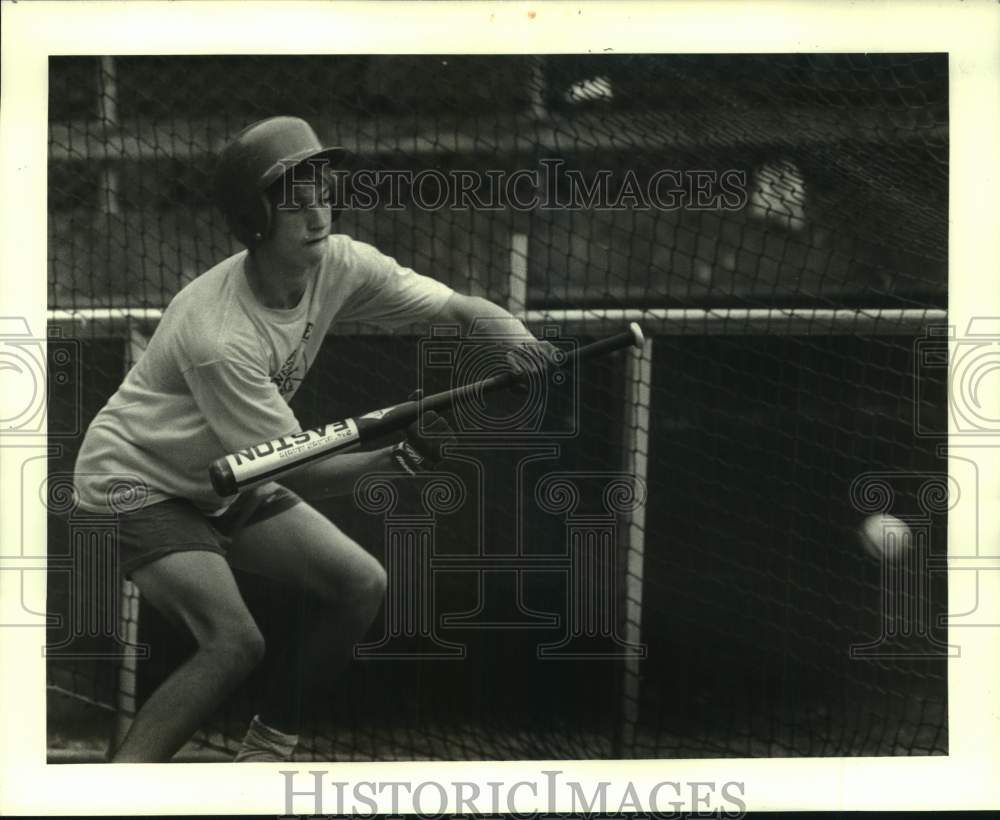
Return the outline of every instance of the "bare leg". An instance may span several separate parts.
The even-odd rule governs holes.
[[[195,732],[223,698],[248,675],[264,655],[264,641],[241,596],[226,560],[220,555],[210,552],[190,551],[170,554],[133,572],[133,578],[145,600],[149,601],[167,617],[186,624],[199,644],[196,652],[154,692],[139,711],[127,735],[113,758],[113,762],[160,762],[169,760]]]
[[[289,734],[298,733],[300,716],[300,698],[307,700],[316,690],[327,687],[352,657],[354,645],[361,640],[382,604],[385,590],[385,572],[377,561],[331,522],[307,504],[301,503],[267,520],[248,526],[231,545],[230,558],[234,566],[280,581],[316,599],[316,606],[306,607],[310,616],[302,631],[269,654],[269,683],[260,717],[266,724]]]

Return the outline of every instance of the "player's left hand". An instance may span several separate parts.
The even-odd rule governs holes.
[[[393,461],[402,473],[412,477],[422,472],[434,469],[443,461],[443,450],[445,445],[453,443],[457,440],[451,427],[447,420],[435,411],[428,410],[406,429],[406,439],[393,447],[391,454]],[[423,392],[419,390],[409,396],[410,401],[419,401]]]
[[[522,343],[507,353],[507,361],[514,378],[511,388],[515,393],[523,394],[528,392],[531,379],[538,374],[543,378],[549,369],[557,366],[563,362],[564,354],[550,342],[546,340],[536,340],[532,342]]]

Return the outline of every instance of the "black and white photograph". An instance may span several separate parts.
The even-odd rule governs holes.
[[[4,302],[4,503],[22,522],[1,573],[21,608],[3,622],[39,644],[40,767],[55,778],[93,770],[109,784],[125,764],[158,763],[165,779],[251,772],[270,813],[440,812],[706,810],[740,817],[749,807],[910,806],[908,792],[794,797],[797,765],[821,779],[846,770],[876,793],[880,765],[900,783],[963,759],[969,667],[993,669],[997,631],[992,465],[997,431],[995,220],[982,213],[980,262],[955,191],[969,176],[969,153],[956,151],[955,94],[974,67],[925,37],[920,47],[734,45],[595,47],[601,36],[545,47],[465,43],[456,32],[410,49],[364,40],[265,48],[55,48],[33,60],[45,73],[44,168],[31,195],[44,205],[44,243],[19,273],[45,304],[29,316]],[[479,4],[484,23],[556,31],[602,4]],[[381,765],[516,764],[520,773],[487,786],[446,775],[383,778]],[[300,29],[337,21],[337,4],[289,4],[289,26]],[[605,765],[600,781],[574,779],[584,761]],[[988,744],[968,772],[993,768]],[[996,136],[995,98],[980,126]],[[762,764],[775,791],[753,791]],[[976,808],[998,797],[984,784]],[[345,23],[366,14],[344,3]],[[999,26],[983,4],[968,10]]]

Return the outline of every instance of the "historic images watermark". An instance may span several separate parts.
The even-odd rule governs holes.
[[[972,317],[963,335],[952,325],[930,327],[926,335],[915,341],[914,351],[915,361],[913,415],[915,432],[918,436],[946,439],[950,436],[1000,436],[1000,407],[989,405],[987,399],[991,389],[995,392],[1000,375],[1000,317]],[[940,390],[942,379],[946,388],[947,417],[943,418],[935,412],[937,405],[933,393]]]
[[[65,551],[49,552],[46,568],[50,575],[61,576],[65,597],[57,615],[48,615],[51,634],[43,653],[50,658],[73,659],[117,659],[149,657],[149,646],[137,642],[138,596],[121,574],[119,550],[119,516],[141,510],[150,496],[144,480],[132,475],[88,476],[104,482],[106,489],[104,509],[89,509],[81,505],[75,482],[82,477],[69,472],[50,471],[42,484],[38,497],[50,519],[50,527],[64,527],[65,537],[56,542],[66,544]]]
[[[459,210],[531,212],[535,211],[742,210],[749,202],[748,173],[740,169],[655,169],[641,174],[630,168],[585,170],[567,167],[564,159],[543,157],[534,168],[500,169],[361,169],[349,171],[330,167],[326,160],[292,166],[284,181],[277,207],[293,207],[291,193],[295,186],[326,181],[329,204],[335,209],[365,212],[377,210],[398,211],[410,207],[423,211]]]
[[[528,369],[514,402],[491,401],[481,392],[460,396],[450,411],[453,436],[460,440],[508,442],[514,439],[548,441],[574,438],[579,432],[579,391],[577,351],[580,345],[575,338],[563,336],[558,326],[552,325],[541,329],[539,337],[554,348],[555,368],[550,370]],[[457,326],[439,325],[432,326],[430,336],[420,340],[418,354],[419,371],[418,384],[425,395],[444,390],[452,390],[497,376],[510,369],[512,356],[516,355],[515,341],[523,331],[515,320],[476,320],[463,339]]]
[[[880,563],[879,633],[866,642],[852,644],[849,655],[854,659],[927,658],[959,655],[958,647],[949,646],[942,637],[943,613],[935,613],[932,593],[935,576],[947,571],[946,552],[940,544],[933,548],[933,531],[939,530],[948,512],[958,504],[962,495],[961,486],[944,472],[894,471],[873,471],[856,476],[850,488],[851,501],[857,511],[866,515],[859,534],[864,550]]]
[[[662,780],[651,784],[603,780],[586,783],[562,777],[563,770],[540,770],[533,777],[500,781],[426,780],[356,781],[332,779],[330,771],[311,769],[307,771],[281,770],[284,816],[374,816],[378,813],[396,815],[403,811],[417,816],[438,818],[448,815],[498,815],[509,812],[523,818],[558,812],[616,814],[640,811],[644,817],[675,818],[694,812],[701,816],[739,818],[746,813],[745,783],[741,781],[696,781]],[[526,805],[540,806],[533,810],[525,810]]]
[[[481,484],[470,490],[458,475],[446,472],[430,473],[421,478],[420,509],[400,505],[394,474],[368,474],[355,485],[355,502],[361,510],[383,518],[387,580],[385,632],[377,641],[357,645],[353,653],[357,659],[429,659],[454,660],[466,658],[466,645],[441,637],[441,626],[454,629],[561,630],[560,638],[538,642],[535,655],[541,660],[646,658],[646,646],[621,631],[624,546],[620,543],[621,517],[646,503],[646,485],[634,476],[615,472],[552,471],[531,482],[526,480],[526,466],[552,456],[552,451],[518,459],[513,478],[519,496],[529,494],[540,512],[560,518],[565,536],[559,552],[528,556],[520,540],[514,553],[494,553],[481,544],[467,555],[442,552],[437,545],[438,520],[461,510],[470,500],[477,504],[475,515],[482,524],[488,500]],[[510,575],[513,597],[487,617],[483,600],[471,613],[445,612],[435,593],[439,575],[458,572],[485,596],[488,576]],[[556,573],[562,577],[564,594],[543,613],[530,607],[521,595],[525,581],[534,573]],[[595,509],[580,503],[584,488],[598,491],[600,500]],[[513,527],[525,527],[524,508],[514,518]],[[475,465],[476,459],[467,452],[464,458]],[[498,619],[497,610],[507,613]]]
[[[0,435],[21,437],[43,435],[51,439],[80,435],[80,391],[82,387],[80,376],[80,346],[77,340],[63,337],[60,328],[52,327],[46,337],[35,336],[24,317],[0,317],[0,370],[4,371],[6,402],[0,421]],[[63,412],[51,415],[49,408],[57,405]]]
[[[948,611],[941,619],[953,642],[958,628],[1000,628],[1000,609],[992,598],[983,592],[983,582],[1000,570],[1000,545],[985,536],[980,514],[990,509],[990,500],[980,492],[980,465],[995,462],[1000,432],[1000,404],[997,400],[1000,381],[1000,316],[973,316],[963,330],[952,325],[932,327],[915,343],[914,424],[916,436],[940,438],[939,452],[947,458],[949,478],[948,525],[961,520],[965,537],[953,540],[946,558],[931,559],[931,565],[940,574],[948,572],[952,592],[949,596]],[[943,393],[946,414],[936,411]]]
[[[33,335],[25,317],[0,317],[0,366],[9,380],[2,423],[4,457],[17,464],[18,482],[4,488],[19,513],[19,538],[7,540],[0,558],[0,571],[19,574],[21,595],[6,602],[0,626],[47,628],[49,637],[42,652],[50,658],[111,659],[148,656],[148,648],[132,642],[125,634],[135,615],[128,612],[131,603],[121,595],[118,544],[118,515],[141,508],[149,494],[144,482],[134,475],[91,476],[107,489],[102,512],[82,507],[72,472],[56,468],[66,448],[62,440],[76,438],[82,433],[82,362],[80,341],[63,337],[60,327],[52,326],[45,337]],[[44,603],[34,601],[29,593],[29,574],[47,572],[50,598]],[[40,543],[32,522],[48,520],[49,544]],[[62,603],[53,607],[53,595]],[[61,537],[51,538],[59,530]]]
[[[560,635],[541,637],[535,648],[538,659],[615,659],[645,657],[646,647],[623,629],[626,549],[624,534],[628,517],[646,503],[647,487],[641,479],[625,471],[557,470],[562,443],[579,435],[579,393],[575,339],[563,337],[556,328],[547,328],[539,336],[551,345],[557,366],[552,371],[535,370],[508,404],[488,401],[486,395],[465,395],[451,410],[454,442],[446,445],[444,469],[419,477],[419,505],[401,504],[394,474],[369,474],[358,481],[353,492],[357,507],[383,520],[387,582],[385,633],[379,640],[355,647],[357,659],[464,659],[465,644],[443,638],[439,630],[559,630]],[[462,340],[456,328],[438,327],[419,345],[420,386],[426,395],[491,378],[509,368],[513,329],[502,322],[481,322]],[[467,611],[448,611],[436,594],[438,579],[448,575],[462,576],[478,594],[478,605]],[[441,549],[437,542],[442,519],[461,513],[474,531],[471,549],[458,553]],[[561,591],[541,609],[529,605],[524,589],[539,572],[560,580]],[[513,488],[512,508],[499,520],[487,520],[498,514],[491,503],[490,481]],[[531,529],[555,518],[561,538],[550,531],[546,550],[531,549]],[[486,534],[503,530],[508,537],[502,547]]]
[[[940,439],[936,452],[942,463],[941,470],[877,470],[857,475],[850,488],[850,501],[854,509],[865,516],[858,530],[864,551],[880,565],[878,634],[849,648],[855,659],[910,659],[960,656],[960,645],[948,642],[948,627],[999,626],[988,598],[980,594],[981,573],[1000,571],[1000,558],[992,545],[981,542],[979,521],[981,502],[977,461],[970,457],[977,448],[997,446],[988,443],[1000,433],[1000,409],[988,400],[1000,374],[1000,317],[973,317],[962,334],[954,325],[933,325],[913,343],[912,427],[917,439]],[[942,602],[934,600],[936,590],[941,596],[948,572],[962,574],[962,599],[949,599],[946,613]],[[971,525],[971,538],[948,547],[944,537],[956,517]]]

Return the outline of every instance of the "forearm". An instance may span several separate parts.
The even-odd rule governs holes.
[[[379,472],[394,472],[394,465],[390,457],[391,447],[386,447],[376,450],[344,454],[320,460],[285,478],[281,479],[281,483],[307,500],[317,500],[351,494],[357,482],[368,473]]]
[[[441,319],[459,324],[463,336],[468,336],[474,328],[477,335],[487,335],[493,337],[509,337],[513,343],[534,341],[534,337],[523,323],[502,307],[484,298],[454,294],[447,304]]]

